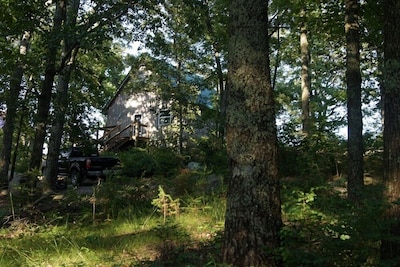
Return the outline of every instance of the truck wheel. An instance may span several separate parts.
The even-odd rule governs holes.
[[[80,174],[78,170],[74,169],[75,170],[71,170],[70,175],[70,180],[73,187],[78,187],[80,183]]]
[[[66,179],[57,179],[56,183],[55,187],[56,185],[56,189],[60,189],[63,190],[67,189],[67,183]]]

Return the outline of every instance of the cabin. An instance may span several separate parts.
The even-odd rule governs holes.
[[[106,124],[104,128],[104,134],[102,138],[105,150],[118,150],[128,146],[143,146],[157,135],[161,127],[171,124],[173,118],[166,102],[162,100],[160,96],[156,93],[148,90],[135,90],[132,87],[132,82],[135,78],[143,80],[147,74],[145,68],[143,67],[137,72],[130,71],[123,80],[114,96],[108,103],[102,111],[106,116]]]
[[[205,134],[206,132],[203,126],[195,126],[199,130],[187,131],[189,125],[200,116],[204,105],[198,99],[204,100],[200,89],[195,105],[191,105],[191,116],[183,116],[182,113],[177,112],[177,106],[171,93],[166,97],[164,92],[168,89],[160,88],[162,83],[165,87],[165,82],[158,82],[148,78],[154,74],[143,65],[136,69],[132,68],[121,83],[112,99],[107,104],[103,109],[103,113],[106,117],[106,124],[103,128],[104,134],[101,140],[106,151],[115,151],[134,146],[139,147],[146,147],[150,142],[153,144],[159,144],[169,138],[169,142],[174,142],[176,145],[178,141],[171,141],[171,138],[179,136],[187,139],[197,133]],[[183,123],[186,127],[183,131]],[[172,78],[170,84],[174,83]],[[187,115],[188,108],[185,109]],[[179,135],[179,131],[184,134]]]

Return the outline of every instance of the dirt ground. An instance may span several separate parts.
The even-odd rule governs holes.
[[[32,221],[37,221],[46,211],[57,210],[68,212],[71,207],[65,205],[64,200],[67,191],[72,189],[71,185],[65,190],[58,190],[46,194],[42,194],[40,188],[40,180],[38,186],[39,190],[31,190],[22,184],[20,183],[21,175],[15,174],[14,178],[10,181],[8,190],[0,190],[0,222],[3,227],[12,219],[19,218],[25,218]],[[94,183],[90,181],[86,181],[82,185],[76,189],[76,193],[83,196],[85,195],[90,196],[93,194]]]

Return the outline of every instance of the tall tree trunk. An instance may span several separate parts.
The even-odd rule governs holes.
[[[225,136],[225,132],[224,128],[225,124],[226,106],[226,97],[224,83],[224,78],[221,61],[220,53],[221,53],[220,49],[220,45],[216,39],[215,34],[212,23],[211,18],[209,7],[209,0],[203,0],[203,7],[205,10],[205,17],[207,32],[212,43],[214,55],[216,66],[216,71],[218,83],[217,91],[219,94],[220,99],[219,100],[219,108],[220,112],[217,118],[217,135],[223,140]]]
[[[11,181],[14,177],[16,168],[16,164],[19,152],[20,152],[21,135],[24,129],[25,129],[24,124],[25,119],[28,115],[29,111],[25,109],[21,108],[20,107],[20,111],[18,113],[19,118],[18,125],[16,125],[17,130],[15,136],[15,141],[14,139],[15,144],[13,148],[12,156],[11,160],[9,180]],[[23,99],[21,99],[19,106],[26,104],[26,100],[28,93],[29,92],[26,92]],[[29,82],[29,78],[27,82],[28,84]],[[28,87],[28,91],[30,90]]]
[[[63,61],[66,65],[59,68],[62,69],[57,82],[56,93],[54,99],[54,120],[50,132],[51,134],[48,147],[48,152],[44,177],[45,184],[44,189],[45,192],[51,190],[51,188],[55,188],[58,169],[58,160],[65,121],[65,117],[68,107],[68,92],[70,79],[73,69],[77,53],[79,48],[76,41],[76,37],[72,35],[64,37],[64,46],[62,55]],[[75,28],[80,4],[80,0],[72,0],[68,2],[65,25],[70,31]]]
[[[311,125],[310,118],[310,94],[311,82],[309,68],[310,63],[310,59],[309,44],[307,36],[307,29],[304,22],[300,30],[300,37],[301,59],[301,95],[302,117],[302,131],[307,137],[310,133],[310,129]]]
[[[24,117],[27,116],[23,114],[25,113],[23,113],[18,116],[20,117],[19,119],[15,142],[14,151],[12,154],[11,167],[10,172],[10,181],[14,178],[14,174],[16,167],[17,157],[18,155],[20,142],[23,125]]]
[[[57,53],[60,45],[61,37],[61,26],[65,16],[65,1],[56,1],[56,8],[54,17],[52,30],[48,39],[46,57],[46,65],[43,84],[42,82],[42,89],[38,99],[37,113],[35,119],[35,134],[32,147],[31,159],[29,166],[30,169],[39,169],[42,161],[43,147],[46,136],[46,130],[48,121],[53,85],[56,72],[56,63]]]
[[[345,21],[346,49],[346,77],[347,89],[348,133],[348,165],[347,182],[348,198],[354,200],[358,200],[362,191],[364,185],[363,174],[363,155],[364,151],[362,131],[363,125],[362,120],[361,97],[361,83],[360,60],[359,21],[359,11],[360,7],[359,0],[346,0],[345,5],[345,12],[346,10]]]
[[[30,37],[30,32],[24,32],[26,33],[22,36],[19,49],[20,57],[17,61],[13,72],[10,78],[10,85],[6,100],[7,108],[7,113],[6,122],[3,128],[3,144],[1,152],[0,165],[0,189],[7,189],[8,187],[9,178],[8,174],[10,165],[12,148],[13,146],[13,137],[15,126],[15,120],[17,112],[19,94],[20,94],[23,75],[24,69],[24,65],[22,57],[26,55],[28,49]]]
[[[225,136],[225,129],[226,105],[226,93],[224,85],[224,77],[222,69],[219,46],[216,42],[214,45],[214,50],[216,66],[217,75],[218,79],[219,95],[219,112],[220,110],[217,120],[219,122],[217,130],[217,136],[219,136],[221,140],[224,140]]]
[[[177,78],[176,76],[177,82],[177,89],[179,97],[179,102],[178,100],[179,106],[179,136],[178,140],[179,152],[181,154],[183,154],[183,148],[184,122],[184,97],[182,93],[181,74],[182,68],[181,70],[182,64],[182,63],[177,55],[176,60],[178,61],[177,74]],[[176,52],[177,54],[177,49]]]
[[[48,146],[48,153],[46,161],[46,167],[44,173],[44,182],[45,180],[43,191],[46,192],[50,190],[51,188],[55,188],[58,169],[58,157],[60,150],[62,136],[63,132],[63,128],[65,121],[65,114],[67,110],[68,104],[68,92],[69,82],[71,74],[71,67],[67,67],[59,76],[56,90],[56,94],[54,98],[55,113],[54,117],[54,121],[51,128],[50,133],[51,133]]]
[[[260,0],[232,0],[230,7],[230,36],[228,56],[228,66],[229,76],[227,88],[227,149],[231,170],[231,174],[227,181],[227,203],[223,249],[223,258],[224,262],[233,266],[281,266],[281,262],[275,253],[280,244],[279,232],[282,224],[280,202],[280,193],[277,166],[277,142],[273,94],[270,82],[268,44],[268,1]]]
[[[384,179],[386,186],[386,192],[389,202],[397,201],[400,197],[400,51],[399,47],[400,43],[400,1],[396,0],[383,0],[384,20],[384,74],[383,76],[384,90]],[[386,214],[387,218],[391,224],[389,230],[390,240],[385,240],[382,244],[382,258],[394,260],[397,256],[397,263],[400,253],[400,244],[398,240],[400,237],[400,205],[392,202],[392,206],[387,210]]]

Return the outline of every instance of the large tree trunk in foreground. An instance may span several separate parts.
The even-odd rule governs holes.
[[[232,0],[230,9],[231,35],[230,40],[228,66],[229,76],[227,90],[227,148],[231,171],[231,175],[227,180],[227,204],[223,250],[223,261],[234,266],[281,266],[281,262],[275,253],[280,244],[279,233],[281,225],[280,193],[277,172],[277,143],[273,96],[269,71],[268,38],[268,1],[260,0]]]
[[[384,179],[386,186],[386,194],[390,202],[397,201],[400,197],[400,51],[399,47],[400,43],[400,1],[396,0],[383,0],[384,20],[384,93],[384,167]],[[391,224],[389,231],[390,240],[383,240],[382,247],[382,257],[399,262],[400,250],[400,242],[398,241],[400,237],[400,206],[398,202],[393,204],[386,212],[387,218]]]
[[[348,127],[348,169],[347,180],[348,198],[354,200],[359,200],[364,185],[363,174],[363,155],[364,151],[362,131],[362,126],[361,87],[360,55],[359,26],[359,0],[346,0],[346,13],[345,24],[346,46],[346,71],[347,93]]]
[[[10,78],[10,87],[7,93],[6,103],[7,105],[7,113],[6,122],[3,129],[4,133],[3,138],[3,144],[1,152],[0,165],[0,189],[8,189],[9,176],[8,175],[11,158],[11,154],[13,145],[13,137],[15,126],[15,119],[17,115],[18,100],[21,89],[21,85],[23,76],[24,69],[24,65],[22,57],[26,55],[28,49],[30,38],[30,32],[25,32],[21,39],[19,50],[20,56],[21,58],[17,61],[13,72]]]

